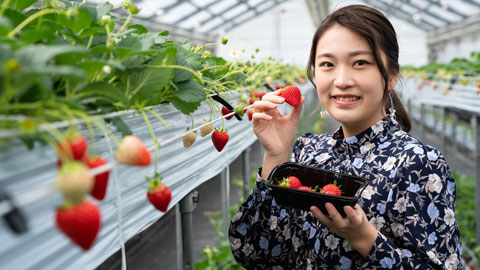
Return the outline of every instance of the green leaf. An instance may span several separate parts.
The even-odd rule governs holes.
[[[11,21],[7,18],[2,16],[0,16],[0,36],[6,36],[12,29],[12,25]]]
[[[74,17],[70,18],[61,13],[58,17],[59,22],[63,24],[65,26],[71,29],[74,33],[78,33],[83,30],[88,28],[91,24],[92,22],[92,18],[88,11],[87,10],[78,8],[80,9],[77,9],[78,15]]]
[[[161,32],[158,34],[161,36],[168,36],[169,35],[169,31],[166,30]]]
[[[32,74],[39,75],[62,76],[66,76],[73,79],[86,79],[86,74],[84,70],[78,67],[62,65],[58,66],[49,65],[47,66],[27,66],[22,68],[21,72],[29,75],[27,76],[31,76]]]
[[[202,101],[206,98],[206,94],[204,90],[200,84],[195,80],[193,79],[187,80],[189,81],[178,83],[176,85],[179,91],[174,91],[175,96],[182,100],[182,101],[189,102],[198,102]]]
[[[140,35],[145,33],[149,33],[148,32],[147,28],[146,28],[143,26],[139,24],[132,24],[134,25],[130,25],[126,28],[129,29],[134,29],[138,30],[135,32]]]
[[[15,54],[17,58],[22,66],[40,66],[45,65],[55,57],[55,56],[68,53],[69,54],[77,54],[75,53],[85,54],[88,52],[85,47],[80,46],[62,45],[51,45],[47,46],[43,45],[28,45],[17,50]]]
[[[125,84],[129,86],[128,92],[135,94],[136,99],[143,100],[147,100],[150,92],[160,91],[170,82],[174,74],[174,70],[170,68],[143,68],[142,70],[129,74],[127,78],[127,83]],[[159,54],[148,63],[148,65],[159,66],[163,63],[170,65],[175,63],[175,59],[176,51],[174,48],[167,48],[162,50]]]
[[[113,104],[118,102],[122,104],[126,107],[130,106],[130,102],[124,94],[120,89],[108,83],[104,82],[98,82],[100,83],[95,83],[88,85],[82,89],[77,92],[78,96],[82,98],[94,96],[95,97],[104,98],[111,101]]]
[[[133,134],[131,130],[125,122],[119,117],[114,117],[108,120],[117,128],[117,130],[121,132],[122,136],[132,135]]]
[[[198,70],[202,68],[202,64],[200,63],[201,59],[201,55],[192,52],[184,47],[185,45],[179,46],[181,45],[175,44],[175,46],[177,49],[178,53],[182,55],[184,58],[186,62],[186,66],[195,70]]]
[[[113,5],[111,3],[107,2],[104,3],[104,4],[96,6],[96,16],[97,20],[100,20],[102,16],[106,15],[113,9]]]
[[[32,29],[25,32],[20,38],[23,42],[31,44],[36,43],[39,41],[42,41],[51,42],[56,40],[56,36],[52,33],[51,29],[47,28],[41,28],[39,29]]]
[[[124,48],[136,50],[141,50],[142,46],[142,44],[138,37],[139,36],[135,34],[131,34],[129,35],[124,37],[118,42],[117,47],[122,48]]]
[[[201,102],[186,102],[175,96],[168,99],[169,102],[184,114],[188,115],[188,114],[192,113],[200,106]]]
[[[193,77],[193,74],[190,72],[186,70],[182,69],[175,69],[175,73],[173,81],[177,83],[189,80]],[[181,54],[177,53],[176,58],[176,65],[189,67],[187,60]]]
[[[27,18],[27,16],[23,15],[21,12],[11,9],[6,8],[3,14],[3,16],[4,16],[10,20],[14,26],[15,26],[19,24]]]

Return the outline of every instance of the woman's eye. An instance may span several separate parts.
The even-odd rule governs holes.
[[[357,66],[362,66],[368,64],[368,62],[364,60],[357,60],[359,61],[355,61],[354,65]]]
[[[328,62],[322,62],[318,65],[321,67],[331,67],[334,65],[332,63]]]

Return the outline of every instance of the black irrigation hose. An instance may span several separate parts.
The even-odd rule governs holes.
[[[233,107],[224,99],[220,96],[218,92],[216,92],[216,94],[211,95],[211,98],[225,106],[228,109],[232,112],[234,112],[235,111]],[[237,120],[241,121],[244,119],[241,116],[236,113],[234,115],[237,119]]]

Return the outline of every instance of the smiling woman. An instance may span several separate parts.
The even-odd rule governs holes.
[[[334,134],[305,134],[294,140],[304,100],[287,115],[278,112],[277,105],[285,102],[278,91],[266,94],[262,100],[254,103],[253,129],[265,150],[263,168],[259,170],[254,190],[232,219],[229,233],[232,250],[237,262],[248,269],[462,269],[460,236],[457,222],[453,214],[455,209],[455,181],[442,154],[431,146],[425,145],[407,133],[411,125],[409,118],[394,89],[399,76],[398,47],[395,31],[386,17],[377,10],[361,5],[352,5],[340,9],[327,16],[315,33],[312,44],[308,69],[309,78],[316,87],[320,102],[333,118],[342,124]],[[277,165],[287,162],[292,155],[292,162],[370,179],[356,206],[344,206],[345,217],[330,203],[324,204],[329,214],[325,215],[315,206],[311,206],[309,211],[279,206],[274,199],[265,179]]]

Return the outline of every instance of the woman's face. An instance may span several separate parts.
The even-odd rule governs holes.
[[[331,116],[341,123],[345,137],[351,137],[363,131],[383,118],[385,114],[382,101],[384,89],[384,82],[368,42],[361,36],[355,32],[342,26],[334,25],[321,36],[316,49],[315,72],[315,80],[318,94],[320,101]],[[391,84],[396,82],[396,77],[391,80]],[[385,64],[384,56],[382,51],[382,60]]]

